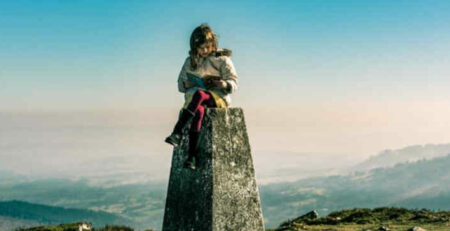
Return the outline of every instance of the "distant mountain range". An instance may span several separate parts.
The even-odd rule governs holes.
[[[64,223],[72,223],[82,221],[89,221],[95,226],[103,226],[107,224],[124,224],[131,223],[130,220],[115,214],[113,214],[101,211],[96,211],[81,209],[66,208],[30,203],[22,201],[12,200],[14,201],[4,201],[0,202],[0,219],[1,223],[9,222],[9,227],[5,227],[6,225],[2,224],[2,230],[13,229],[19,227],[41,225],[52,225]]]
[[[379,168],[366,172],[357,172],[353,174],[314,178],[302,180],[292,183],[274,184],[259,188],[263,207],[263,214],[269,227],[277,226],[281,221],[298,216],[312,210],[316,210],[323,216],[330,212],[346,208],[365,207],[371,208],[383,206],[395,206],[409,208],[422,208],[450,210],[450,159],[450,155],[429,160],[422,160],[415,162],[398,164],[390,168]]]
[[[266,220],[266,227],[276,227],[281,222],[315,209],[322,215],[341,209],[359,207],[401,206],[409,208],[450,209],[450,156],[445,154],[450,152],[450,144],[438,145],[412,146],[398,150],[385,151],[352,168],[349,174],[317,177],[291,182],[264,185],[259,187],[262,202],[263,214]],[[126,225],[139,229],[153,227],[160,229],[162,222],[167,184],[157,183],[135,184],[107,187],[100,185],[94,186],[86,179],[77,180],[59,179],[33,180],[23,180],[12,174],[4,174],[7,183],[0,183],[0,201],[18,200],[36,204],[78,209],[89,211],[100,211],[117,216],[107,219],[125,219],[121,224]],[[8,214],[0,214],[5,219],[9,219],[9,223],[17,224],[22,220],[28,222],[40,222],[44,220],[53,220],[52,216],[46,217],[52,213],[43,212],[41,217],[26,213],[26,219]],[[53,210],[49,207],[32,207],[31,210],[36,211]]]
[[[401,149],[393,150],[385,150],[371,157],[364,161],[349,169],[351,171],[367,171],[375,168],[386,167],[392,167],[399,163],[410,162],[414,162],[419,160],[428,159],[432,159],[437,157],[441,157],[450,154],[450,144],[428,144],[424,145],[419,145],[409,146]]]
[[[110,214],[114,214],[125,219],[121,224],[140,229],[152,227],[158,227],[162,221],[165,201],[166,185],[156,183],[140,184],[117,186],[109,188],[98,186],[90,186],[87,180],[81,180],[75,181],[64,179],[47,179],[16,184],[0,185],[0,201],[20,200],[35,204],[42,204],[52,206],[97,211],[102,211]]]

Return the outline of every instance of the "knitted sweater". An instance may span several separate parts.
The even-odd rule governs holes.
[[[185,93],[185,100],[192,98],[192,95],[200,88],[196,87],[185,88],[185,82],[187,82],[187,72],[191,72],[201,76],[212,75],[219,76],[223,77],[221,78],[228,83],[229,87],[228,89],[214,89],[208,90],[217,94],[220,98],[224,100],[227,106],[230,106],[231,102],[230,94],[236,91],[238,87],[238,77],[235,69],[230,57],[224,55],[216,57],[215,55],[209,55],[208,57],[199,59],[201,60],[196,70],[191,70],[190,57],[187,57],[183,65],[178,78],[178,88],[179,92]]]

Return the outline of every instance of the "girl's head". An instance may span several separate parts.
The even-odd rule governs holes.
[[[204,58],[211,54],[217,52],[218,43],[217,36],[212,30],[210,26],[206,24],[202,24],[193,30],[190,39],[190,53],[189,51],[191,61],[191,65],[192,69],[196,69],[199,62],[200,57]]]

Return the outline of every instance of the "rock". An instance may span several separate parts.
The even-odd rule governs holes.
[[[420,227],[416,226],[413,227],[407,230],[410,231],[425,231],[427,230]]]
[[[90,231],[92,227],[93,226],[89,223],[83,222],[79,223],[78,224],[78,231]]]
[[[319,218],[319,215],[317,211],[316,210],[312,210],[314,211],[311,211],[299,217],[299,218],[303,220],[306,219],[315,219]]]
[[[198,150],[199,160],[195,171],[183,168],[183,163],[187,157],[188,141],[187,128],[184,129],[180,145],[174,149],[163,223],[163,231],[193,230],[198,231],[244,230],[253,231],[264,230],[264,226],[262,213],[249,142],[244,117],[243,110],[239,108],[218,109],[210,108],[206,110],[199,139]]]
[[[314,210],[298,217],[291,222],[300,223],[307,223],[307,225],[309,221],[314,220],[320,217],[316,210]]]

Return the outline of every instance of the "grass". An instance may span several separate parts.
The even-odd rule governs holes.
[[[387,227],[392,231],[408,231],[411,227],[417,226],[425,229],[428,231],[450,231],[450,226],[447,224],[428,224],[412,223],[410,224],[372,224],[368,225],[354,224],[327,225],[306,225],[298,224],[297,226],[289,227],[282,229],[279,228],[275,229],[266,229],[266,231],[301,231],[305,230],[312,231],[367,231],[365,230],[377,231],[379,227],[383,226]]]
[[[403,208],[394,208],[382,207],[373,209],[361,208],[350,209],[333,212],[325,217],[319,217],[303,216],[284,222],[277,229],[265,229],[268,231],[302,231],[304,230],[313,231],[377,231],[382,226],[387,227],[392,231],[407,231],[415,226],[421,227],[428,231],[450,231],[450,211],[433,211],[425,209],[417,210],[411,210]],[[49,226],[43,226],[16,230],[19,231],[78,231],[78,224],[65,224],[67,225]],[[134,231],[130,228],[125,226],[106,226],[103,228],[94,228],[93,231]]]
[[[363,208],[359,208],[343,210],[330,213],[328,216],[315,218],[304,215],[294,219],[283,222],[277,229],[268,229],[266,230],[281,231],[319,230],[338,231],[352,231],[377,230],[382,226],[388,227],[391,230],[405,231],[415,226],[418,226],[427,230],[440,231],[450,231],[450,211],[433,211],[425,209],[417,210],[413,210],[402,208],[394,208],[383,207],[373,209]]]
[[[63,224],[55,226],[41,226],[29,228],[26,228],[16,229],[16,231],[78,231],[79,229],[79,223],[75,223],[73,224]],[[135,230],[131,228],[126,226],[106,225],[105,227],[101,228],[92,228],[92,231],[133,231]]]

